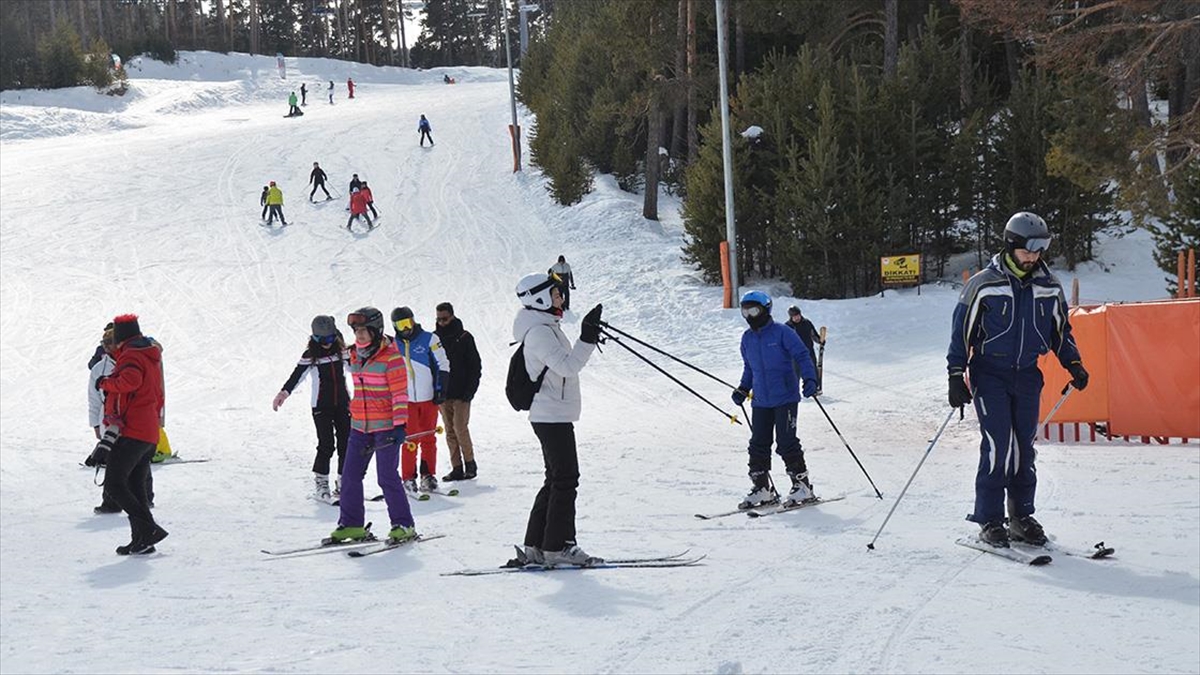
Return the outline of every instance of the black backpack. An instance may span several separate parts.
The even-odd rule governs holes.
[[[543,368],[536,381],[529,378],[524,353],[524,343],[523,340],[510,359],[505,390],[506,395],[511,406],[517,411],[530,410],[535,395],[539,391],[549,366]]]

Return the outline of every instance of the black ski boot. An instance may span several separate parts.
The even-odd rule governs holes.
[[[1012,540],[1025,543],[1034,546],[1043,546],[1047,544],[1048,540],[1043,528],[1032,515],[1009,519],[1009,532]]]
[[[1009,548],[1010,546],[1008,531],[1000,520],[982,524],[979,539],[983,542],[997,548]]]
[[[464,479],[469,480],[475,479],[477,476],[477,465],[475,461],[468,461],[465,463],[464,474]]]
[[[444,482],[449,482],[465,480],[465,475],[461,467],[453,467],[451,472],[443,476],[441,480]]]

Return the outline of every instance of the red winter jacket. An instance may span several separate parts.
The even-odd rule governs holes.
[[[100,381],[100,388],[107,393],[105,401],[105,423],[115,425],[123,436],[154,444],[159,441],[159,425],[164,398],[160,347],[150,339],[140,336],[129,339],[115,349],[115,366],[112,374]]]
[[[357,214],[365,214],[367,210],[367,201],[362,191],[351,193],[350,208],[352,215]]]
[[[365,203],[369,204],[373,202],[373,196],[369,188],[363,187],[365,188],[360,188],[360,194],[362,194],[364,198]]]

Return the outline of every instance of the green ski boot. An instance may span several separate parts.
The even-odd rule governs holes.
[[[392,528],[389,533],[387,543],[392,544],[397,544],[418,538],[415,526],[407,527],[401,525]]]
[[[366,528],[361,526],[353,527],[342,526],[337,528],[331,533],[329,538],[334,542],[339,543],[349,541],[364,541],[370,539],[370,533]]]

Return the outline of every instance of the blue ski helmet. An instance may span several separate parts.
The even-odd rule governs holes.
[[[760,305],[770,313],[772,306],[771,298],[764,292],[755,290],[746,293],[741,297],[740,305],[752,304],[756,304]]]

